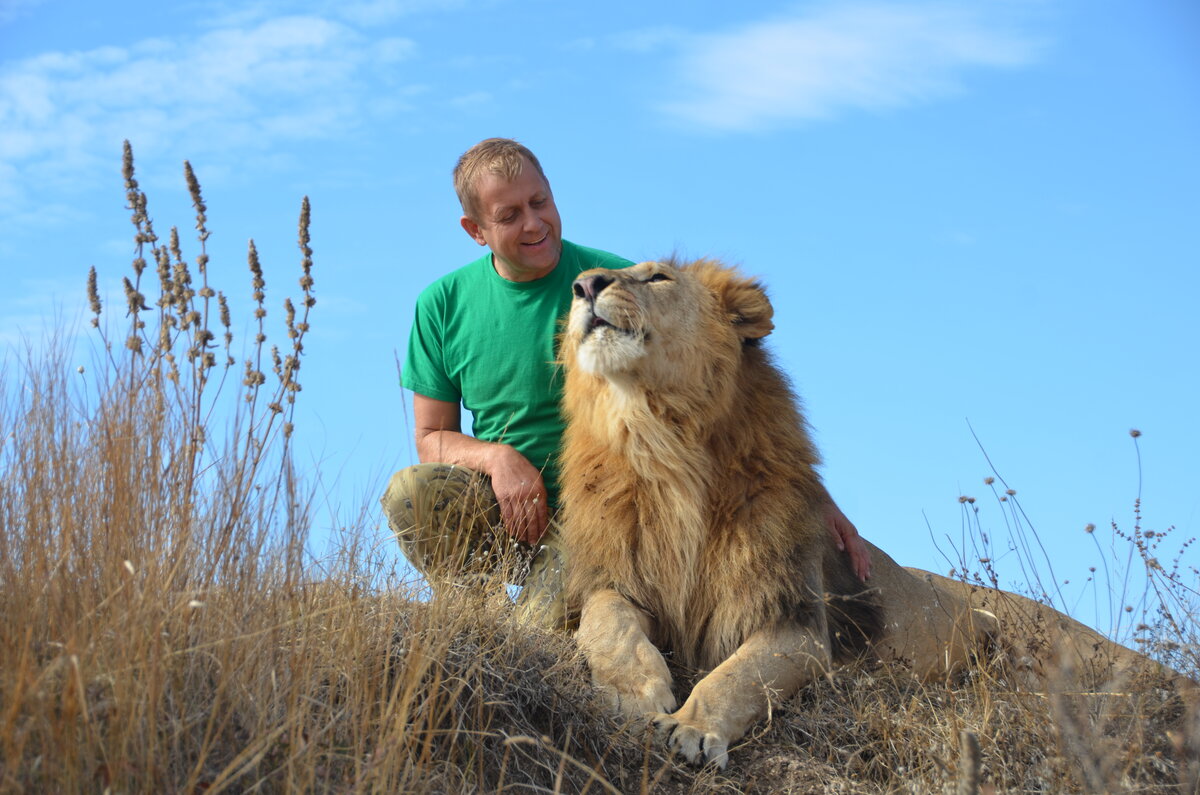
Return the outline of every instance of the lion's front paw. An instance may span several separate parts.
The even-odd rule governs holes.
[[[627,719],[641,722],[653,720],[656,715],[673,711],[676,707],[676,698],[667,683],[647,681],[640,688],[607,686],[602,688],[612,709]]]
[[[673,752],[679,754],[692,764],[715,764],[722,769],[726,767],[728,760],[728,738],[712,731],[707,731],[674,715],[660,714],[653,718],[658,738]]]
[[[661,712],[673,712],[676,707],[676,701],[670,687],[664,682],[644,682],[642,687],[634,688],[629,687],[611,688],[608,692],[612,705],[619,713],[632,721],[649,721]]]

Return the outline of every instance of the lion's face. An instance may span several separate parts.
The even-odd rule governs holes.
[[[653,262],[645,262],[630,268],[617,270],[595,269],[582,273],[573,285],[574,297],[567,330],[569,340],[576,345],[576,361],[583,371],[604,377],[628,374],[660,357],[664,347],[677,347],[678,338],[691,339],[695,337],[695,327],[711,299],[694,279],[688,278],[677,268]],[[662,334],[663,329],[670,329],[670,334]]]
[[[765,336],[771,329],[771,307],[759,285],[705,261],[682,267],[656,262],[644,262],[623,270],[592,269],[581,274],[573,284],[574,297],[566,330],[565,347],[568,363],[587,373],[610,380],[636,380],[655,387],[681,383],[710,369],[701,363],[736,358],[743,340]]]

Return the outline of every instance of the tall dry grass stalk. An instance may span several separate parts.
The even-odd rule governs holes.
[[[100,345],[94,364],[82,374],[68,370],[69,352],[59,346],[0,377],[0,792],[664,792],[1200,792],[1200,735],[1192,712],[1168,689],[1119,682],[1103,696],[1029,693],[1010,686],[1003,670],[985,665],[948,685],[921,685],[892,670],[846,669],[814,684],[774,711],[737,750],[726,772],[678,767],[644,732],[615,724],[597,704],[570,639],[514,623],[501,585],[448,591],[429,602],[402,588],[380,588],[382,564],[363,540],[370,528],[350,528],[340,551],[318,569],[304,560],[310,496],[291,462],[292,414],[314,293],[306,201],[300,218],[300,298],[283,304],[283,349],[268,345],[267,281],[252,244],[249,252],[252,339],[235,349],[230,303],[209,278],[206,207],[192,169],[184,169],[195,207],[199,253],[189,263],[174,228],[164,246],[156,235],[127,148],[125,176],[137,247],[124,307],[104,309],[93,271],[87,286]],[[1194,613],[1160,625],[1162,638],[1183,643],[1196,626]],[[110,337],[107,314],[128,327]],[[684,683],[697,672],[676,671]]]

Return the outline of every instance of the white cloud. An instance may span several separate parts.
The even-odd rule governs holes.
[[[964,72],[977,68],[1012,68],[1030,64],[1041,48],[1031,37],[1008,31],[1006,26],[988,17],[986,3],[964,5],[841,3],[751,24],[730,33],[691,36],[682,40],[675,66],[682,96],[662,103],[661,110],[681,120],[719,130],[748,130],[795,125],[836,116],[846,111],[896,108],[934,99],[961,90]]]
[[[369,26],[381,25],[392,22],[402,17],[418,13],[433,11],[453,11],[465,6],[464,0],[335,0],[330,5],[330,11],[356,23]]]
[[[370,105],[367,78],[396,71],[398,63],[415,55],[416,45],[403,37],[372,41],[344,23],[316,16],[291,16],[263,20],[241,27],[221,27],[196,36],[145,39],[129,47],[104,47],[78,52],[51,52],[0,66],[0,174],[12,175],[27,187],[43,182],[59,189],[78,184],[81,173],[110,165],[124,138],[132,139],[138,151],[150,155],[169,147],[195,158],[217,153],[239,155],[268,153],[285,141],[338,138],[352,133],[367,116],[359,111]],[[13,209],[17,190],[0,190],[0,210]]]

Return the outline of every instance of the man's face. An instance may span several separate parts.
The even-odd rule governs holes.
[[[481,245],[486,245],[492,250],[495,267],[501,276],[512,281],[530,281],[548,275],[557,264],[561,253],[561,221],[549,186],[531,163],[526,162],[521,174],[511,181],[493,173],[485,173],[476,180],[478,220],[464,215],[460,221],[465,231]]]

